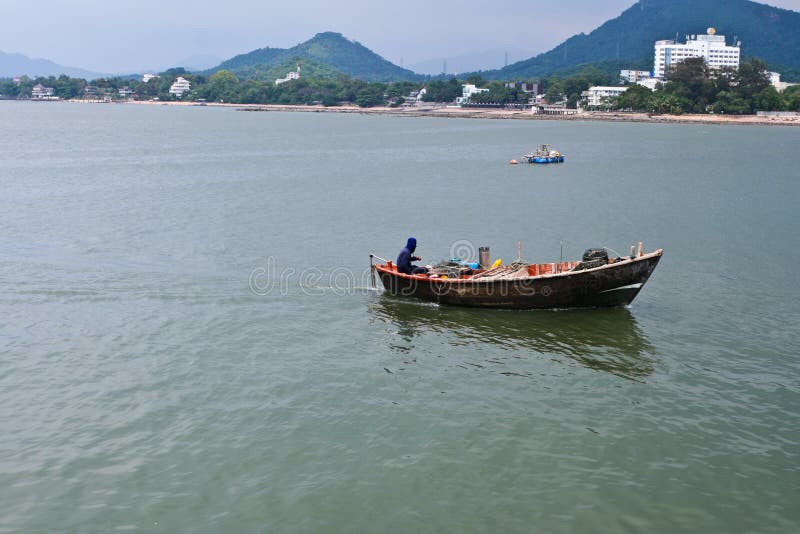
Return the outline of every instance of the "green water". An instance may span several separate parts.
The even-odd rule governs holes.
[[[504,121],[240,112],[228,109],[0,102],[0,532],[212,531],[217,532],[800,532],[800,350],[798,172],[800,129],[537,121]],[[587,247],[606,246],[624,254],[634,242],[666,250],[663,260],[631,308],[556,312],[489,311],[439,307],[387,297],[369,288],[368,253],[393,258],[412,234],[426,263],[449,257],[454,250],[489,245],[493,256],[514,260],[520,239],[526,260],[577,259]],[[507,161],[546,141],[568,155],[560,166],[509,166]]]

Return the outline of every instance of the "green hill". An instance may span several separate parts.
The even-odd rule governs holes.
[[[729,46],[735,39],[742,41],[742,58],[758,57],[783,74],[785,79],[796,78],[800,73],[800,13],[746,0],[640,0],[616,18],[608,21],[587,35],[583,33],[572,37],[548,52],[510,65],[502,69],[482,73],[486,79],[515,79],[547,76],[558,71],[565,72],[586,64],[596,64],[604,62],[608,65],[652,68],[654,41],[678,37],[682,41],[687,34],[704,34],[708,27],[715,27],[719,35],[725,35]]]
[[[338,33],[326,32],[315,35],[312,39],[288,49],[266,48],[255,50],[246,54],[236,56],[207,71],[211,73],[224,69],[232,72],[241,78],[260,77],[272,68],[300,61],[302,70],[306,64],[313,64],[320,68],[320,72],[327,71],[325,76],[332,77],[339,73],[370,82],[388,82],[402,80],[414,80],[422,78],[413,72],[393,64],[359,43],[348,39]]]
[[[296,70],[298,62],[300,65],[302,78],[324,78],[333,79],[341,74],[329,66],[323,63],[310,59],[304,59],[296,58],[294,59],[287,59],[277,64],[258,64],[251,66],[242,67],[233,72],[241,79],[249,79],[268,82],[272,82],[279,78],[284,78],[288,72]]]
[[[207,70],[206,73],[211,74],[220,70],[227,70],[234,73],[240,77],[245,77],[247,69],[260,65],[275,65],[276,58],[286,52],[285,49],[265,47],[267,48],[257,49],[245,54],[241,54],[225,61],[216,67]]]

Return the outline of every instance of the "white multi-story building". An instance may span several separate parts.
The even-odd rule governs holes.
[[[733,46],[727,46],[724,35],[716,35],[715,28],[708,28],[706,35],[687,35],[686,43],[681,44],[674,40],[661,40],[655,42],[654,74],[655,78],[663,79],[670,65],[679,63],[689,58],[703,57],[708,66],[713,68],[726,67],[738,68],[740,63],[740,43],[738,42]]]
[[[159,78],[159,75],[155,74],[144,74],[142,77],[142,82],[147,83],[151,80],[157,78]]]
[[[629,84],[637,84],[651,90],[655,90],[656,86],[659,82],[663,82],[663,80],[653,77],[653,73],[648,71],[628,70],[620,70],[620,83]]]
[[[414,107],[419,105],[419,103],[423,101],[423,98],[427,91],[426,87],[418,91],[412,91],[404,98],[403,107]]]
[[[767,74],[773,87],[779,92],[785,91],[788,87],[800,85],[796,83],[789,83],[781,81],[781,74],[776,72],[767,72]]]
[[[36,84],[32,89],[31,98],[37,100],[51,100],[56,98],[54,95],[54,88],[44,86],[41,84]]]
[[[182,77],[177,77],[176,81],[170,86],[169,93],[176,96],[176,97],[181,98],[184,93],[191,90],[191,83],[187,80]]]
[[[285,78],[280,78],[275,80],[275,84],[278,85],[287,82],[291,80],[295,80],[300,78],[300,65],[298,62],[296,71],[290,71]]]
[[[620,70],[620,82],[625,83],[639,83],[640,80],[647,79],[652,77],[652,73],[648,71],[630,70]]]
[[[601,86],[595,86],[589,88],[584,94],[587,100],[587,105],[591,107],[601,106],[607,104],[611,99],[619,97],[623,93],[630,87],[628,86],[619,87]]]
[[[637,81],[636,84],[642,86],[652,91],[654,91],[659,83],[663,83],[663,80],[651,77],[646,78],[642,78]]]
[[[477,86],[473,84],[462,84],[462,96],[456,98],[456,103],[459,107],[464,104],[469,103],[470,99],[474,94],[479,94],[490,90],[487,88],[477,88]]]

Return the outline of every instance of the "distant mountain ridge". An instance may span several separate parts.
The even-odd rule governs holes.
[[[590,33],[574,35],[551,50],[500,69],[479,71],[483,78],[505,80],[538,78],[551,75],[566,76],[590,64],[614,76],[620,68],[652,69],[654,40],[677,38],[682,41],[687,34],[704,34],[708,27],[715,27],[730,45],[736,40],[742,41],[742,58],[758,57],[782,74],[785,81],[800,81],[800,13],[747,0],[639,0],[619,16],[604,23]],[[280,77],[299,60],[304,73],[309,76],[332,77],[342,74],[369,82],[422,81],[431,78],[394,64],[357,42],[346,38],[342,34],[329,31],[317,34],[309,40],[287,49],[266,47],[233,57],[200,73],[209,75],[220,70],[229,70],[242,79],[268,80],[273,77]],[[57,76],[61,74],[89,80],[112,75],[59,65],[47,59],[32,59],[21,54],[9,54],[0,51],[0,77],[27,76]],[[451,62],[448,72],[456,66]],[[460,73],[461,78],[471,73]]]
[[[333,71],[370,82],[388,82],[400,80],[414,80],[422,77],[410,70],[402,68],[390,62],[359,43],[345,38],[342,34],[333,32],[316,33],[312,38],[289,49],[273,48],[267,47],[236,56],[205,72],[209,74],[221,70],[229,70],[241,78],[251,78],[257,70],[263,72],[273,67],[298,60],[302,63],[305,58],[330,67]]]
[[[729,46],[736,39],[742,41],[743,58],[758,57],[775,68],[787,67],[789,71],[800,72],[800,13],[746,0],[640,0],[619,16],[606,22],[590,33],[575,35],[549,51],[497,70],[482,73],[486,79],[510,79],[546,76],[559,71],[567,71],[582,65],[602,63],[621,65],[629,63],[633,66],[645,64],[652,68],[654,41],[678,37],[682,41],[687,34],[703,34],[709,26],[716,28],[718,34],[725,35]]]
[[[105,75],[79,68],[61,66],[47,59],[32,59],[22,54],[14,53],[7,53],[0,51],[0,77],[8,78],[26,75],[30,77],[45,76],[59,76],[62,74],[72,77],[90,79],[98,78]]]

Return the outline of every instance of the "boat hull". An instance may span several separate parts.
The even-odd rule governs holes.
[[[543,164],[558,163],[562,163],[566,160],[564,156],[535,156],[533,157],[523,157],[523,162],[534,164]]]
[[[541,164],[556,163],[564,163],[564,157],[562,156],[559,157],[553,156],[549,157],[538,157],[534,158],[533,163]]]
[[[375,268],[387,293],[396,296],[410,297],[446,305],[492,308],[527,309],[551,309],[613,307],[628,305],[633,301],[656,267],[663,252],[659,250],[633,259],[626,259],[598,268],[547,275],[512,279],[435,279],[417,275],[406,275],[378,264]]]

